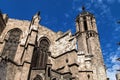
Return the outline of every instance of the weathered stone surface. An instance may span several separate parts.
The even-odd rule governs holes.
[[[100,46],[97,29],[96,27],[95,18],[88,12],[83,13],[85,14],[81,14],[77,17],[76,24],[76,34],[72,35],[71,31],[68,31],[64,33],[62,32],[54,32],[46,27],[39,24],[40,19],[39,13],[33,16],[32,21],[20,20],[14,19],[10,19],[10,17],[7,21],[7,17],[3,16],[6,22],[6,26],[4,26],[4,29],[0,31],[0,80],[37,80],[35,79],[42,80],[66,80],[70,79],[75,80],[106,80],[106,75]],[[17,28],[21,30],[22,32],[18,41],[18,46],[16,52],[17,53],[10,55],[14,57],[14,59],[9,59],[9,55],[7,56],[2,56],[2,51],[3,53],[4,48],[6,48],[5,43],[9,40],[9,36],[8,32],[13,29],[14,29]],[[41,42],[43,39],[47,41],[45,42]],[[2,28],[1,25],[0,28]],[[16,39],[18,38],[13,38]],[[10,51],[12,50],[7,50]]]
[[[62,54],[68,51],[70,51],[74,49],[76,49],[76,38],[73,36],[72,35],[70,31],[67,32],[58,38],[55,42],[51,47],[52,49],[51,48],[53,55],[53,56],[57,56]],[[58,47],[58,45],[59,45],[59,46]]]

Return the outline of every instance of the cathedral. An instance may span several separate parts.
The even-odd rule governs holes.
[[[20,20],[8,18],[8,15],[0,13],[0,80],[107,80],[106,71],[105,67],[101,50],[99,38],[95,17],[93,14],[88,11],[83,7],[81,12],[76,18],[76,31],[73,35],[68,29],[68,31],[64,33],[60,31],[56,32],[53,31],[44,26],[39,24],[40,20],[41,20],[40,13],[40,12],[36,13],[32,18],[31,21],[24,20]]]

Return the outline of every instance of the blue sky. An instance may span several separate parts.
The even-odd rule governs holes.
[[[0,8],[3,13],[7,13],[11,19],[12,18],[13,18],[25,20],[31,20],[32,16],[38,11],[41,11],[41,19],[42,17],[40,24],[46,26],[56,32],[60,30],[64,32],[70,29],[71,29],[72,33],[75,33],[75,19],[77,15],[81,12],[81,8],[83,4],[84,5],[88,11],[89,11],[95,15],[97,23],[100,39],[101,45],[105,63],[107,68],[108,78],[109,76],[111,80],[115,80],[115,77],[116,69],[118,69],[120,65],[120,62],[117,62],[115,58],[120,57],[120,46],[116,45],[118,44],[116,43],[120,41],[120,24],[117,24],[117,21],[120,20],[120,0],[0,0]]]

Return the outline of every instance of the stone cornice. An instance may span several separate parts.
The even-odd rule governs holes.
[[[86,31],[81,32],[79,31],[74,34],[76,37],[77,37],[82,34],[85,33],[93,32],[94,33],[97,35],[99,34],[95,31],[93,30],[88,30]]]
[[[54,57],[55,56],[50,56],[55,59],[60,57],[66,54],[74,51],[77,52],[77,50],[75,49],[68,51],[64,53]]]
[[[61,75],[69,74],[72,75],[72,74],[73,73],[69,72],[62,73],[52,69],[50,70]]]

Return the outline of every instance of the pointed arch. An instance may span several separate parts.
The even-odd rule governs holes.
[[[32,80],[43,80],[41,76],[40,75],[36,75],[36,77]]]
[[[51,79],[54,80],[58,80],[55,78]]]
[[[38,44],[37,43],[38,47],[36,48],[35,49],[33,54],[32,63],[32,68],[39,68],[37,69],[45,68],[47,63],[48,55],[50,43],[49,39],[45,37],[41,37],[43,38],[40,38]]]
[[[4,56],[10,58],[12,61],[14,59],[15,53],[16,53],[19,42],[20,37],[22,33],[22,31],[18,28],[13,28],[15,29],[10,29],[12,30],[8,31],[5,41],[5,45],[3,49],[2,56]]]

